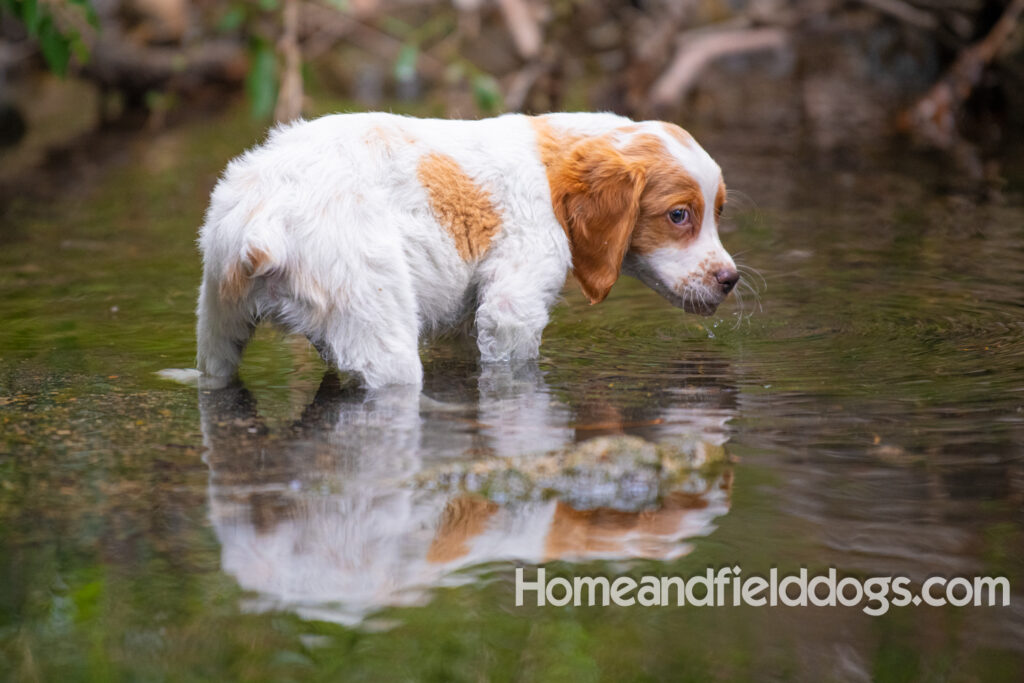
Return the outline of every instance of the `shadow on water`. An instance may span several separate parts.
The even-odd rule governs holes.
[[[210,473],[209,494],[211,520],[222,547],[222,568],[256,596],[246,604],[253,611],[289,609],[305,617],[354,624],[384,607],[426,604],[432,588],[473,582],[473,568],[500,561],[536,562],[678,558],[693,549],[686,540],[713,532],[717,518],[728,512],[732,473],[725,454],[726,423],[734,413],[731,403],[700,393],[665,395],[643,414],[601,398],[574,406],[553,396],[536,364],[484,368],[475,388],[427,379],[443,402],[404,388],[364,392],[328,371],[301,417],[277,430],[267,426],[251,393],[240,383],[222,390],[199,392],[203,439]]]

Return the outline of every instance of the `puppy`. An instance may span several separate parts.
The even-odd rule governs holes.
[[[604,299],[622,271],[638,278],[675,305],[694,313],[711,314],[738,282],[739,274],[718,237],[717,224],[726,196],[720,168],[686,132],[671,123],[634,121],[610,114],[562,113],[534,117],[511,115],[476,121],[416,119],[380,113],[334,115],[277,128],[265,143],[232,161],[214,190],[199,240],[204,266],[197,311],[198,366],[208,387],[224,383],[236,372],[244,348],[258,322],[265,319],[307,336],[330,365],[359,374],[367,387],[422,383],[419,337],[443,329],[473,313],[479,350],[485,362],[536,358],[548,314],[570,268],[592,305]]]

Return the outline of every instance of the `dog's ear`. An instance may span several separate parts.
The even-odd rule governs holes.
[[[592,304],[602,302],[619,276],[623,260],[638,218],[640,198],[646,180],[642,166],[630,161],[617,150],[606,137],[582,139],[569,150],[557,183],[553,183],[553,202],[556,215],[567,232],[575,277]]]

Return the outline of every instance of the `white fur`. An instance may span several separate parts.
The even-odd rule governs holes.
[[[549,311],[572,264],[567,236],[553,213],[548,182],[529,117],[515,114],[477,121],[430,120],[371,113],[334,115],[273,130],[265,143],[232,161],[214,191],[199,240],[205,263],[197,314],[198,367],[212,387],[232,377],[255,324],[265,319],[307,336],[327,360],[340,369],[360,373],[367,386],[422,383],[418,341],[425,334],[449,327],[474,311],[478,345],[483,362],[536,358]],[[487,189],[501,218],[501,228],[484,257],[466,263],[456,251],[454,241],[432,214],[427,193],[416,178],[419,160],[430,151],[451,156],[474,182]],[[720,174],[717,166],[695,143],[691,150],[659,132],[681,163],[696,175],[712,201]],[[612,114],[552,114],[552,125],[578,133],[601,135],[633,122]],[[218,295],[223,277],[238,264],[250,266],[254,248],[270,256],[270,261],[251,274],[250,287],[241,301],[227,303]],[[667,256],[650,259],[657,290],[670,278],[681,283],[704,257],[695,251],[674,267]],[[702,250],[722,251],[712,224]]]

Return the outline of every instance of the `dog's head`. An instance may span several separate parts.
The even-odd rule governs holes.
[[[567,141],[564,136],[551,132],[551,140],[560,140],[558,152],[551,148],[545,153],[555,213],[568,234],[575,276],[592,304],[603,300],[622,271],[639,279],[679,308],[710,316],[740,280],[736,266],[718,238],[718,221],[725,202],[725,187],[719,166],[681,127],[661,122],[646,122],[624,126],[600,135],[578,136]]]

